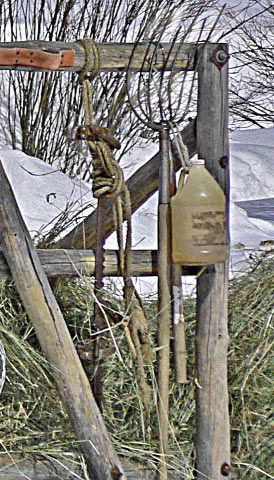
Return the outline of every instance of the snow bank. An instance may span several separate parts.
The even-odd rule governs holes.
[[[17,150],[0,150],[0,158],[13,189],[17,201],[27,226],[30,232],[33,237],[39,234],[45,234],[49,232],[64,213],[67,212],[68,220],[72,222],[70,229],[75,225],[74,217],[80,219],[87,215],[94,207],[96,203],[92,197],[90,186],[77,179],[72,179],[55,168],[36,158],[28,156]]]

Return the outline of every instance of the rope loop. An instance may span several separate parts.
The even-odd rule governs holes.
[[[85,63],[79,76],[80,82],[82,82],[86,79],[93,80],[97,76],[100,71],[101,65],[101,57],[100,50],[98,44],[94,41],[88,38],[77,40],[77,42],[84,47],[85,53]],[[90,75],[89,72],[93,72]]]
[[[95,198],[99,198],[103,196],[110,198],[114,198],[120,195],[125,189],[125,183],[122,169],[116,161],[110,148],[104,141],[96,142],[88,142],[88,143],[90,149],[93,153],[93,194]]]

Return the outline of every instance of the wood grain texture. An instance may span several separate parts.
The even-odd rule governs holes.
[[[60,68],[60,71],[72,71],[79,72],[83,68],[85,61],[85,54],[84,49],[78,42],[52,42],[37,40],[35,41],[0,42],[0,48],[24,48],[46,52],[57,53],[62,50],[71,50],[75,51],[75,66]],[[133,43],[97,43],[100,49],[101,59],[101,72],[110,72],[125,71],[128,67],[129,61],[134,45]],[[165,65],[165,70],[170,70],[174,61],[173,67],[175,71],[188,69],[189,70],[194,70],[198,51],[201,47],[194,43],[189,43],[180,46],[178,51],[178,44],[173,45],[172,47],[169,61]],[[147,51],[148,43],[140,43],[136,49],[131,64],[130,70],[134,71],[138,71],[142,68],[146,71],[146,66],[143,66],[143,60]],[[172,44],[163,42],[161,46],[165,55],[157,55],[153,67],[159,70],[163,67],[163,64]],[[0,69],[8,69],[28,71],[39,71],[39,69],[35,69],[31,67],[10,67],[0,66]],[[149,63],[147,69],[150,68]],[[174,62],[175,55],[176,59]]]
[[[156,153],[146,164],[141,167],[128,179],[126,183],[130,193],[133,213],[142,205],[158,190],[159,178],[159,153]],[[61,240],[55,243],[51,248],[84,248],[84,243],[86,248],[94,248],[96,244],[96,211],[89,216],[65,237]],[[182,139],[188,148],[190,157],[196,153],[196,149],[195,120],[193,120],[182,131]],[[107,238],[114,230],[112,207],[112,202],[106,199],[105,208],[106,215],[105,222],[105,234]],[[174,144],[174,166],[177,171],[181,166],[181,162]],[[85,231],[85,240],[83,237],[83,231]]]
[[[76,463],[76,459],[74,453],[65,453],[62,458],[56,458],[52,455],[25,455],[0,453],[0,480],[21,480],[25,479],[34,480],[74,480],[78,478],[84,478],[83,473]],[[150,480],[153,474],[151,470],[140,464],[131,461],[126,458],[120,458],[125,468],[125,472],[128,480]],[[181,475],[178,475],[175,471],[170,471],[169,474],[171,479],[181,479]]]
[[[196,360],[198,385],[196,390],[197,412],[197,430],[196,439],[197,459],[197,479],[211,478],[215,480],[223,480],[221,469],[225,461],[230,466],[230,433],[228,403],[227,365],[228,330],[227,323],[228,281],[228,264],[221,263],[208,267],[202,275],[198,277],[197,288]],[[209,45],[206,49],[199,66],[197,130],[197,146],[199,158],[204,158],[208,169],[223,188],[226,189],[225,172],[220,166],[219,162],[222,157],[228,155],[228,68],[227,64],[220,69],[212,62],[213,48]]]
[[[113,480],[112,470],[117,468],[123,473],[122,467],[110,440],[103,420],[95,401],[87,378],[82,366],[61,312],[49,284],[20,212],[2,164],[0,162],[0,245],[10,269],[16,287],[29,318],[33,325],[40,344],[47,359],[52,368],[52,373],[80,444],[90,474],[94,480]],[[120,480],[126,479],[125,475],[121,473]]]
[[[44,249],[38,249],[37,252],[42,266],[48,278],[72,277],[85,276],[93,276],[95,273],[95,252],[92,250],[68,250],[58,249],[54,250]],[[132,276],[140,277],[145,276],[158,276],[157,257],[157,250],[132,250]],[[104,261],[104,276],[113,277],[118,276],[118,251],[114,250],[106,250]],[[0,250],[0,280],[11,279],[11,274],[3,253]],[[195,275],[199,272],[199,267],[186,267],[182,269],[182,275]]]

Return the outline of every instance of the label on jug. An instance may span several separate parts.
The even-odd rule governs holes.
[[[226,221],[225,214],[223,210],[211,210],[201,211],[201,207],[195,209],[191,208],[191,220],[190,224],[192,228],[192,236],[193,245],[217,245],[226,244]]]
[[[173,238],[175,245],[175,249],[180,250],[183,246],[185,241],[190,241],[195,248],[195,246],[212,245],[227,245],[226,230],[226,220],[225,211],[217,205],[215,209],[214,206],[193,206],[180,208],[180,210],[173,211],[173,221],[175,226],[173,230]]]

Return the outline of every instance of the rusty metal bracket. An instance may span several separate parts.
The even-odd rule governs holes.
[[[17,67],[32,67],[41,70],[52,71],[56,71],[65,67],[73,67],[75,64],[75,59],[76,55],[74,50],[63,50],[61,51],[57,49],[52,50],[48,49],[44,49],[40,50],[23,48],[0,48],[0,66]]]
[[[121,145],[119,141],[114,137],[110,129],[95,124],[91,125],[83,126],[78,126],[74,129],[73,136],[73,140],[85,140],[93,142],[96,141],[103,141],[108,144],[110,148],[115,149],[120,149]]]
[[[212,54],[210,59],[217,67],[220,71],[227,62],[229,58],[228,52],[225,49],[225,47],[219,46],[212,52]]]

